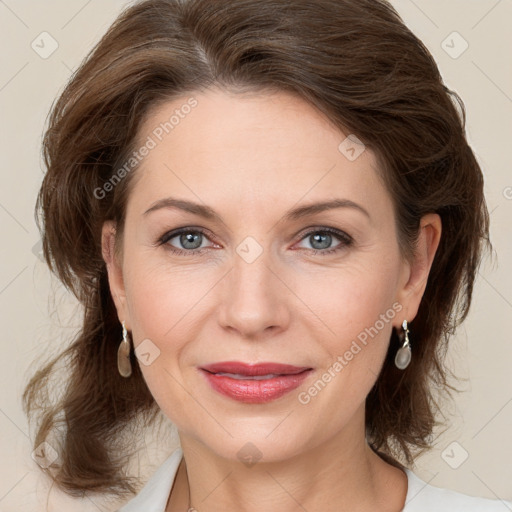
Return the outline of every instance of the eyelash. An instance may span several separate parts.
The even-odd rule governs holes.
[[[327,227],[313,229],[303,234],[300,240],[301,241],[314,234],[324,234],[328,233],[333,235],[340,240],[341,243],[337,246],[331,249],[320,250],[318,249],[306,249],[314,255],[319,255],[326,256],[337,252],[352,245],[353,241],[352,237],[342,231]],[[208,234],[202,228],[188,228],[182,228],[172,231],[166,233],[158,240],[157,245],[160,246],[167,245],[166,249],[175,254],[188,256],[195,255],[202,253],[209,248],[203,248],[188,250],[178,249],[167,243],[181,234],[192,233],[196,234],[198,233],[209,239]]]

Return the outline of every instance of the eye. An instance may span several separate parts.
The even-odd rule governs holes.
[[[319,254],[323,255],[335,253],[349,246],[353,243],[353,239],[347,234],[342,231],[331,228],[323,227],[321,228],[316,228],[307,232],[301,240],[308,241],[312,247],[310,250],[315,254]],[[330,247],[333,242],[333,239],[337,239],[341,242],[333,248]]]
[[[203,242],[208,239],[204,230],[193,228],[182,228],[164,234],[159,240],[159,245],[166,245],[166,248],[172,252],[179,254],[191,255],[202,252],[207,246],[203,246]],[[174,239],[175,241],[171,243]]]

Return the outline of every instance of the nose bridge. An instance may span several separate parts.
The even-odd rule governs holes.
[[[247,237],[236,248],[236,252],[233,256],[233,270],[228,274],[221,303],[220,320],[225,327],[231,327],[237,330],[244,336],[253,336],[269,327],[283,327],[287,319],[285,299],[283,285],[271,269],[275,267],[271,252],[268,247],[264,248],[255,238]]]

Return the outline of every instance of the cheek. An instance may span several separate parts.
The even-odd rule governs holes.
[[[130,317],[135,338],[149,337],[158,340],[167,340],[184,319],[194,314],[194,310],[200,305],[201,298],[206,295],[213,282],[211,272],[197,267],[177,266],[170,265],[161,254],[155,254],[155,250],[143,251],[139,249],[126,258],[125,263],[126,274],[125,279],[125,286]]]
[[[308,304],[318,317],[324,333],[324,347],[326,354],[325,365],[329,366],[342,355],[353,376],[377,373],[386,353],[391,332],[404,306],[395,301],[399,267],[395,263],[387,264],[369,260],[368,265],[361,260],[359,265],[344,269],[317,277],[315,289],[308,289]],[[317,339],[322,339],[320,333]],[[372,370],[367,372],[364,368]]]
[[[363,404],[378,377],[388,349],[390,336],[397,317],[402,309],[402,305],[395,301],[395,270],[389,267],[388,272],[372,271],[370,267],[363,272],[340,272],[338,280],[326,280],[328,294],[316,293],[311,299],[316,301],[312,308],[319,311],[322,325],[316,336],[317,344],[315,348],[320,354],[320,347],[323,355],[315,380],[297,396],[298,402],[304,406],[303,413],[315,424],[319,423],[327,426],[324,433],[334,432],[350,419]]]
[[[157,258],[140,250],[138,254],[134,251],[125,261],[126,274],[125,285],[132,330],[132,337],[139,365],[150,391],[162,410],[177,424],[187,415],[187,403],[190,408],[190,395],[184,382],[191,375],[183,367],[185,355],[195,348],[194,340],[199,339],[207,314],[205,309],[208,305],[209,293],[218,280],[218,275],[212,269],[171,265],[162,258]],[[145,365],[146,359],[138,355],[143,353],[158,354],[155,358],[150,357],[149,364]]]
[[[127,272],[125,279],[125,285],[132,328],[132,337],[139,365],[145,381],[160,409],[179,427],[185,429],[184,419],[190,415],[190,395],[183,383],[183,377],[180,366],[181,354],[187,347],[187,343],[194,338],[194,332],[201,324],[197,316],[201,309],[200,299],[208,290],[207,284],[202,285],[203,280],[191,280],[191,274],[151,264],[150,259],[134,255],[125,260]],[[142,356],[143,352],[150,354],[149,361]]]

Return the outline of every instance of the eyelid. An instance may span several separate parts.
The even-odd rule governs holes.
[[[164,233],[157,241],[155,245],[165,245],[170,240],[182,234],[187,233],[199,233],[211,241],[219,245],[220,245],[216,238],[210,231],[206,229],[201,227],[191,226],[184,226],[184,227],[172,229]],[[193,253],[193,249],[185,252]]]
[[[304,231],[299,234],[301,240],[307,236],[316,233],[327,233],[332,234],[346,241],[353,240],[351,236],[347,233],[340,229],[324,225],[325,226],[315,226],[308,228]]]
[[[339,245],[332,248],[324,249],[304,249],[315,254],[321,253],[326,254],[331,254],[340,250],[344,247],[352,246],[355,240],[348,234],[342,230],[337,228],[333,228],[328,226],[316,226],[308,229],[299,235],[299,243],[301,242],[311,235],[317,233],[327,233],[334,236],[336,238],[341,242]]]

